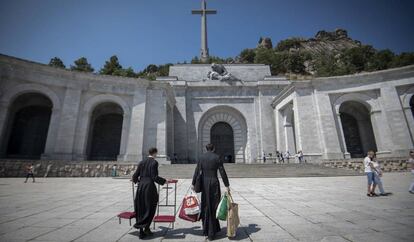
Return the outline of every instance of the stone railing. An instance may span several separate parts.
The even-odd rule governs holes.
[[[414,164],[407,163],[407,158],[380,158],[382,159],[378,159],[381,169],[385,172],[399,172],[410,171],[413,165]],[[337,168],[341,168],[360,171],[358,172],[363,173],[364,173],[364,169],[363,158],[358,159],[336,160],[323,161],[323,165],[327,167]]]
[[[45,161],[39,160],[35,161],[19,160],[0,160],[0,177],[21,177],[26,175],[26,167],[32,163],[33,163],[35,176],[42,177],[46,176],[51,177],[108,177],[113,176],[113,167],[116,163],[116,176],[131,176],[136,169],[137,164],[133,163],[122,163],[106,161],[84,161],[80,162],[66,161]]]

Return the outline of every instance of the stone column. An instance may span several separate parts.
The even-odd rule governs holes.
[[[290,151],[288,152],[292,155],[296,153],[295,135],[294,132],[292,124],[288,123],[285,123],[284,126],[284,130],[286,142],[285,140],[286,147],[285,150]]]
[[[129,137],[128,133],[129,129],[129,125],[131,121],[131,115],[128,113],[124,113],[123,116],[122,131],[121,135],[120,152],[117,159],[119,161],[123,161],[126,151],[126,147]]]
[[[86,149],[88,136],[89,136],[89,126],[90,118],[89,120],[90,115],[91,114],[84,110],[80,110],[79,120],[80,118],[77,130],[76,137],[77,141],[74,148],[74,159],[79,161],[83,161],[87,159]]]
[[[330,99],[328,94],[316,92],[315,94],[315,107],[318,113],[318,127],[320,131],[321,138],[321,142],[323,153],[322,155],[324,159],[339,159],[343,158],[343,156],[340,145],[339,141],[339,137],[336,126],[334,112],[332,111],[332,107]]]
[[[188,143],[187,126],[187,116],[186,93],[186,89],[184,85],[179,86],[174,86],[175,97],[176,101],[175,108],[177,109],[173,112],[174,126],[173,124],[174,134],[174,152],[177,153],[178,160],[183,160],[188,161],[188,151],[189,147]]]
[[[413,142],[408,132],[409,128],[407,124],[397,91],[394,86],[387,86],[381,88],[381,95],[383,111],[388,122],[388,124],[391,129],[391,136],[394,146],[392,151],[394,156],[406,156],[409,150],[413,148]]]
[[[338,124],[339,130],[339,135],[341,136],[340,138],[342,143],[344,158],[349,159],[351,158],[351,156],[347,149],[345,138],[343,130],[342,122],[341,120],[340,113],[336,113],[337,117]]]
[[[74,143],[76,126],[78,119],[79,109],[81,97],[81,90],[67,88],[65,94],[64,100],[61,111],[61,116],[58,130],[55,142],[54,151],[50,158],[64,160],[72,160],[74,151]]]
[[[171,160],[167,156],[167,108],[167,104],[165,99],[161,99],[160,101],[162,102],[160,106],[161,107],[158,119],[157,127],[156,146],[158,150],[158,158],[157,160],[161,163],[166,163],[168,159],[169,160]]]
[[[274,113],[275,117],[276,135],[276,150],[280,152],[282,152],[284,148],[283,143],[284,139],[283,138],[284,135],[282,127],[281,127],[283,122],[282,121],[283,119],[281,111],[275,107]]]
[[[295,125],[297,137],[297,143],[303,153],[305,158],[309,161],[315,160],[319,162],[323,155],[323,150],[321,140],[317,114],[314,101],[312,88],[306,88],[297,89],[293,104],[295,108],[294,109],[295,120],[298,122]]]
[[[7,143],[8,141],[6,135],[7,124],[7,120],[9,115],[9,107],[10,103],[6,102],[1,102],[0,105],[0,157],[4,157],[6,150]]]
[[[61,115],[61,109],[56,107],[53,107],[48,130],[44,153],[41,155],[41,159],[44,160],[53,159],[54,148],[56,143],[57,134],[59,127],[59,123],[61,119],[60,117]]]
[[[371,122],[374,134],[377,147],[377,154],[380,155],[386,155],[390,156],[391,152],[393,148],[393,144],[391,136],[391,131],[387,121],[383,113],[379,110],[372,110],[370,116],[371,114]]]
[[[144,138],[143,153],[147,154],[148,149],[155,146],[158,150],[158,157],[157,159],[159,163],[170,163],[170,162],[166,154],[167,150],[167,110],[166,108],[167,102],[165,90],[156,88],[154,89],[147,89],[147,98],[145,118]]]
[[[129,134],[127,135],[126,152],[121,160],[131,162],[136,162],[142,160],[143,156],[143,152],[144,132],[146,116],[146,88],[141,88],[135,91],[131,113],[131,115],[129,119]],[[124,120],[124,123],[128,121],[128,120]]]

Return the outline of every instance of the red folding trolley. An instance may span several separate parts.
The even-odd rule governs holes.
[[[135,212],[135,211],[133,212],[123,212],[117,215],[117,216],[119,219],[119,224],[121,224],[121,219],[129,219],[129,223],[131,227],[131,219],[135,218],[136,213]],[[135,202],[135,186],[133,182],[132,184],[132,194],[133,202],[132,204],[136,203]],[[135,209],[135,207],[133,208]]]
[[[165,185],[162,186],[158,185],[158,192],[160,193],[162,189],[166,189],[166,194],[165,201],[159,201],[157,207],[157,213],[154,218],[153,221],[154,225],[153,225],[155,230],[155,223],[169,223],[173,226],[171,227],[174,228],[175,219],[176,215],[177,199],[177,184],[178,180],[177,180],[172,179],[167,181]],[[160,208],[170,209],[174,209],[173,214],[174,215],[168,215],[164,214],[160,215]],[[171,197],[169,194],[171,189],[173,189],[173,203],[170,203]]]

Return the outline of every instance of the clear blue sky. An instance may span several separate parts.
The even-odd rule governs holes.
[[[152,63],[159,64],[187,61],[199,54],[200,42],[200,16],[191,15],[191,9],[199,9],[201,0],[31,0],[0,0],[0,53],[47,64],[51,57],[59,56],[68,67],[77,57],[86,56],[95,69],[99,69],[111,55],[116,54],[124,67],[131,66],[137,71]],[[271,37],[274,43],[286,38],[295,36],[310,38],[320,29],[331,30],[338,28],[347,29],[350,36],[378,49],[388,48],[395,52],[414,51],[414,1],[388,0],[290,0],[286,1],[272,0],[208,0],[208,8],[218,9],[218,14],[208,18],[209,47],[211,55],[223,57],[235,57],[243,48],[254,48],[260,36]]]

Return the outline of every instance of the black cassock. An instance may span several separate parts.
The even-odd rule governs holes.
[[[221,175],[223,181],[226,187],[230,186],[229,185],[229,181],[223,165],[223,162],[220,160],[218,155],[212,152],[206,152],[208,153],[202,154],[196,167],[192,182],[193,186],[195,184],[196,178],[199,173],[200,169],[202,170],[203,184],[202,188],[201,201],[201,217],[203,225],[203,231],[204,235],[209,237],[209,239],[214,239],[215,234],[221,230],[220,225],[218,219],[216,219],[216,210],[220,201],[221,195],[220,185],[217,174],[217,171],[219,171]]]
[[[138,182],[138,186],[136,194],[135,202],[136,220],[136,227],[145,228],[145,227],[149,228],[155,214],[158,201],[158,194],[155,182],[161,185],[165,184],[166,180],[163,178],[158,176],[158,163],[153,157],[149,157],[139,163],[137,169],[133,175],[132,179],[134,183]]]

